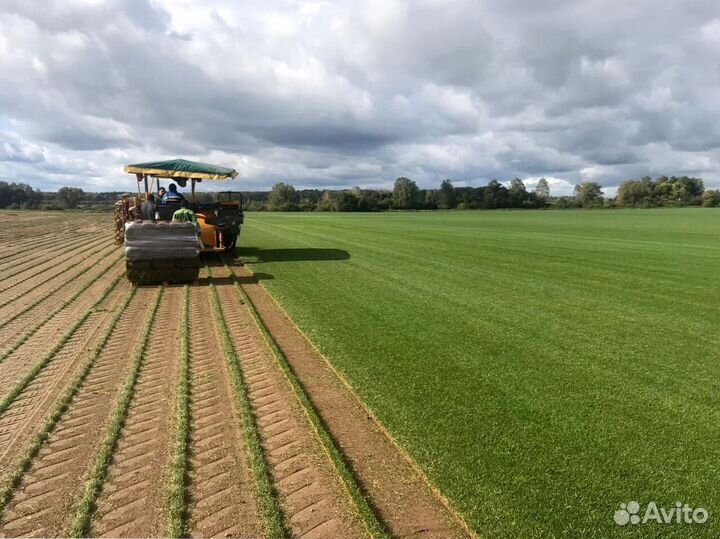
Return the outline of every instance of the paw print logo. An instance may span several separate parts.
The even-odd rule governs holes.
[[[637,524],[640,522],[640,518],[637,514],[641,508],[637,501],[632,501],[627,504],[623,503],[620,504],[620,509],[615,512],[614,517],[616,524],[623,526],[629,523],[633,524]]]

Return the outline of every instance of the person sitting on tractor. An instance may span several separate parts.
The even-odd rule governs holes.
[[[163,187],[159,187],[157,197],[158,202],[161,203],[163,202],[164,197],[166,193],[166,189]]]
[[[189,207],[188,203],[184,198],[181,203],[181,207],[173,213],[172,220],[174,222],[189,222],[194,223],[197,230],[199,231],[199,228],[195,214]]]
[[[177,191],[177,186],[173,183],[171,183],[168,188],[168,192],[163,196],[162,201],[164,203],[177,203],[181,202],[185,200],[185,198],[182,194]]]

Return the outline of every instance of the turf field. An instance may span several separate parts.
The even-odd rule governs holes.
[[[717,536],[720,532],[720,354],[720,212],[710,209],[670,209],[664,210],[465,212],[354,214],[248,214],[239,252],[305,333],[343,375],[476,532],[492,537],[607,536]],[[671,510],[678,501],[709,511],[706,524],[614,524],[613,513],[632,499],[641,503],[641,517],[649,501]]]

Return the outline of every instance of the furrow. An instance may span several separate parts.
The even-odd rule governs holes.
[[[79,320],[86,316],[88,308],[97,300],[97,295],[88,294],[83,295],[82,300],[68,309],[61,310],[50,320],[36,331],[32,338],[23,342],[9,354],[4,356],[4,360],[0,365],[0,395],[4,395],[8,391],[31,370],[37,362],[39,357],[43,357],[47,350],[64,338],[65,331]],[[102,313],[96,310],[81,325],[71,337],[72,344],[81,346],[92,336],[94,326],[93,322],[102,317]],[[97,293],[108,284],[101,279],[88,289]],[[116,273],[116,278],[120,276]]]
[[[108,245],[105,241],[105,247],[94,251],[84,258],[79,256],[71,261],[71,264],[45,279],[29,279],[21,289],[12,289],[0,303],[0,313],[3,327],[19,315],[23,314],[56,293],[62,290],[71,282],[88,271],[105,258],[110,256],[113,251],[119,251],[116,245]],[[79,269],[70,275],[64,275],[74,269]]]
[[[108,238],[101,237],[87,244],[77,246],[62,253],[48,261],[32,267],[28,270],[8,273],[3,280],[3,284],[0,288],[0,298],[7,292],[15,293],[14,288],[22,284],[31,285],[35,277],[41,282],[45,282],[48,278],[42,274],[52,272],[50,279],[63,274],[73,268],[75,258],[81,258],[83,252],[108,244]],[[58,265],[58,259],[62,261]]]
[[[279,494],[288,529],[294,537],[312,536],[313,530],[322,530],[322,537],[364,537],[365,533],[361,523],[355,517],[351,500],[333,471],[332,465],[314,433],[295,397],[246,307],[240,303],[233,284],[220,284],[216,287],[222,311],[236,355],[242,369],[252,370],[255,374],[251,380],[246,380],[249,398],[258,422],[266,455],[275,486]]]
[[[143,319],[154,294],[153,289],[139,289],[118,322],[116,327],[76,396],[23,477],[14,497],[7,506],[0,532],[6,535],[36,535],[49,536],[66,535],[69,524],[68,516],[74,503],[82,491],[82,478],[90,466],[92,456],[100,441],[103,433],[102,425],[107,421],[133,353],[134,346],[139,337]],[[39,489],[53,494],[51,498],[41,502],[32,494]],[[52,454],[59,448],[68,449],[59,462]]]
[[[0,477],[5,477],[9,465],[16,460],[17,455],[27,440],[40,429],[43,423],[42,418],[48,413],[48,409],[54,402],[56,398],[66,390],[78,367],[78,362],[87,355],[87,350],[95,347],[125,297],[129,292],[129,284],[121,282],[97,307],[84,323],[89,329],[89,336],[85,341],[69,340],[58,352],[49,365],[34,378],[0,417]],[[102,294],[102,290],[91,287],[91,297],[94,301]]]
[[[133,400],[130,406],[124,428],[111,464],[103,490],[97,501],[97,511],[91,530],[92,536],[104,536],[112,533],[116,536],[147,537],[164,535],[164,524],[159,519],[161,512],[157,510],[163,503],[162,475],[168,463],[168,448],[171,440],[174,390],[179,351],[177,336],[181,330],[180,322],[183,288],[171,287],[166,289],[158,309],[144,363],[138,379]],[[137,507],[144,508],[138,512]]]
[[[3,272],[7,271],[6,279],[33,267],[37,267],[38,260],[42,260],[44,264],[47,259],[62,257],[69,249],[62,251],[58,251],[58,244],[62,244],[62,237],[54,236],[43,242],[31,242],[30,249],[24,249],[15,257],[0,263],[0,271]],[[84,234],[72,238],[73,245],[76,246],[96,236],[95,234]],[[25,265],[31,266],[25,269]]]
[[[107,280],[112,281],[121,273],[125,271],[121,262],[123,257],[118,257],[94,271],[90,271],[72,280],[63,291],[63,299],[57,298],[45,298],[29,308],[25,312],[19,311],[14,318],[0,324],[0,342],[8,343],[0,351],[0,362],[4,361],[9,355],[32,337],[47,323],[60,312],[68,308],[75,309],[78,313],[98,296],[94,293],[101,288]],[[49,305],[44,305],[47,300],[54,308],[48,309]]]
[[[188,510],[190,535],[194,537],[213,537],[219,535],[238,537],[259,537],[262,531],[257,511],[256,501],[252,493],[252,482],[240,429],[240,421],[234,405],[235,401],[228,377],[227,369],[212,320],[212,307],[209,300],[207,287],[190,287],[190,417],[191,425],[189,447],[189,503]]]

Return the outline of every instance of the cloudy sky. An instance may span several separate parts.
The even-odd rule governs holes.
[[[0,15],[0,180],[25,182],[48,191],[70,184],[89,190],[126,190],[131,177],[122,172],[123,164],[181,156],[237,168],[243,190],[266,189],[279,180],[301,187],[388,187],[400,174],[416,180],[421,187],[435,187],[446,176],[459,185],[481,185],[493,179],[549,177],[554,195],[568,192],[577,181],[594,180],[611,189],[624,179],[664,173],[698,175],[711,187],[720,187],[720,7],[716,1],[598,0],[343,1],[59,0],[1,0]]]

